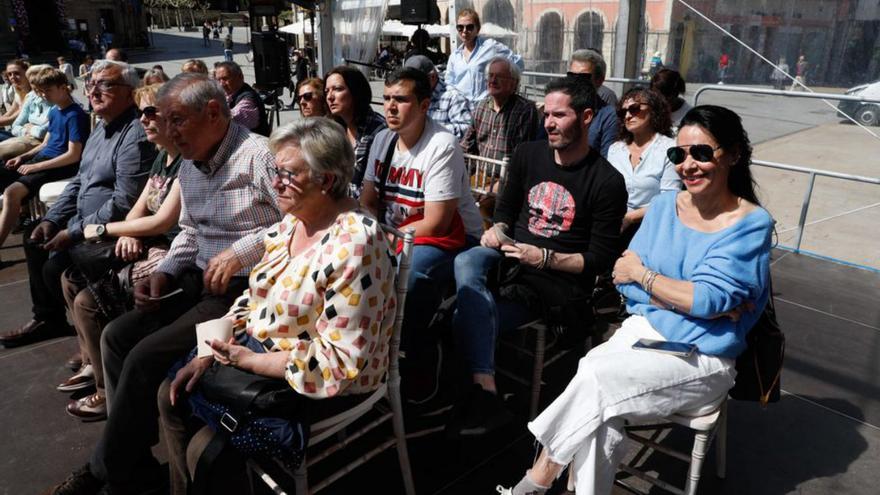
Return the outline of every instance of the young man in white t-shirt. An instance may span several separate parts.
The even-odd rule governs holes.
[[[419,351],[413,339],[423,334],[438,306],[445,290],[453,281],[453,262],[455,255],[466,247],[477,245],[482,234],[482,221],[470,191],[469,177],[461,150],[454,135],[427,117],[431,94],[431,88],[427,76],[417,69],[403,68],[386,77],[384,93],[384,112],[388,128],[377,135],[371,149],[360,200],[363,205],[382,216],[381,221],[396,227],[414,228],[417,244],[414,249],[405,311],[403,335],[413,345],[407,346],[411,356]]]

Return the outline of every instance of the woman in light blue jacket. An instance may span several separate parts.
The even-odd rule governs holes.
[[[22,104],[21,111],[13,123],[11,130],[12,137],[0,142],[0,160],[4,161],[28,151],[39,145],[43,140],[47,131],[49,121],[48,116],[52,105],[32,89],[26,96]],[[46,65],[36,65],[29,68],[26,73],[29,80],[39,72],[52,66]]]

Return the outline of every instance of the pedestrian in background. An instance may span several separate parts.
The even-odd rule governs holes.
[[[207,47],[210,46],[210,40],[211,28],[210,23],[206,20],[203,24],[202,28],[203,42],[203,46]]]
[[[786,61],[785,57],[780,57],[778,64],[776,69],[772,72],[771,77],[775,89],[780,90],[784,89],[784,83],[788,73],[790,69]]]
[[[795,67],[796,73],[796,81],[791,84],[790,91],[800,90],[804,90],[806,86],[806,79],[807,73],[809,69],[809,62],[806,61],[805,57],[802,53],[799,57]]]
[[[227,35],[224,39],[224,57],[225,61],[229,62],[233,62],[233,51],[234,43],[232,39],[231,35]]]

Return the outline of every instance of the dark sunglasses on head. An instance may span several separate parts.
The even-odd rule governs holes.
[[[466,31],[471,32],[469,31],[473,31],[476,29],[476,25],[472,23],[470,24],[458,24],[457,23],[456,28],[458,32]]]
[[[147,106],[142,109],[138,108],[137,113],[139,118],[145,115],[149,119],[156,119],[157,115],[157,108],[154,106]]]
[[[296,96],[297,101],[302,101],[309,102],[314,98],[315,94],[312,92],[307,92]]]
[[[672,163],[677,165],[684,162],[689,151],[692,158],[699,162],[710,162],[714,157],[714,152],[722,147],[720,146],[714,148],[707,144],[697,144],[693,145],[672,147],[667,150],[667,156]]]
[[[626,115],[628,113],[635,117],[641,116],[642,111],[641,104],[636,103],[624,108],[621,108],[618,112],[618,118],[623,119]]]

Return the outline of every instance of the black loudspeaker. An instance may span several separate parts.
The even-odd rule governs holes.
[[[432,24],[439,21],[439,10],[436,0],[401,0],[401,21],[405,24]]]
[[[256,84],[261,89],[267,89],[290,86],[290,68],[286,42],[275,33],[267,32],[252,32],[251,37],[254,56],[253,60]]]

